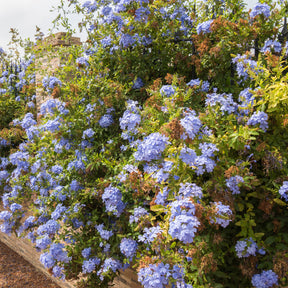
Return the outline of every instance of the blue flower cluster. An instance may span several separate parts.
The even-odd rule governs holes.
[[[166,96],[169,97],[175,94],[176,90],[174,89],[176,88],[171,85],[165,85],[161,87],[160,92],[162,96]]]
[[[91,258],[87,260],[84,260],[82,266],[82,270],[83,274],[90,273],[95,270],[96,265],[99,265],[100,263],[100,259],[95,257],[93,258]]]
[[[76,63],[80,66],[89,66],[89,63],[87,58],[85,57],[80,57],[76,59]]]
[[[257,3],[253,8],[250,13],[251,14],[249,14],[251,18],[254,18],[259,15],[263,15],[264,17],[269,18],[271,13],[270,10],[270,6],[268,4],[264,3],[265,4],[259,3]]]
[[[205,34],[211,32],[211,25],[213,22],[213,20],[209,20],[198,24],[196,28],[196,29],[198,35],[202,33]]]
[[[202,188],[198,186],[194,183],[191,183],[187,182],[185,183],[180,183],[180,187],[179,192],[180,197],[188,198],[191,197],[195,197],[201,199],[203,195],[202,190]]]
[[[179,266],[175,265],[171,268],[169,264],[165,264],[162,262],[154,264],[150,264],[140,269],[138,273],[138,281],[142,284],[144,288],[163,288],[168,286],[168,280],[170,277],[174,279],[175,283],[172,284],[172,288],[192,288],[194,287],[190,284],[185,283],[184,278],[184,273],[183,269]]]
[[[237,176],[233,176],[226,180],[226,185],[232,193],[233,194],[238,194],[240,193],[239,184],[240,183],[244,183],[244,180],[242,176],[236,175]]]
[[[236,64],[236,70],[239,77],[243,77],[244,80],[247,80],[249,75],[248,72],[249,71],[253,71],[251,72],[257,73],[257,62],[253,60],[249,59],[249,58],[246,54],[241,56],[241,55],[238,54],[237,56],[232,59],[232,63]]]
[[[180,120],[180,122],[186,133],[182,135],[181,134],[181,139],[187,139],[187,135],[192,141],[194,139],[199,132],[202,125],[201,121],[199,119],[196,115],[195,111],[191,110],[186,110],[184,113],[185,117],[184,118]]]
[[[143,233],[143,235],[139,235],[138,238],[139,241],[147,244],[150,243],[151,243],[162,233],[162,229],[158,226],[154,227],[150,227],[150,228],[145,227]]]
[[[144,85],[144,84],[141,78],[139,77],[138,76],[134,82],[133,80],[133,84],[132,88],[135,89],[139,89],[143,87]]]
[[[114,215],[118,217],[120,216],[123,211],[125,207],[125,205],[122,201],[122,194],[119,189],[110,185],[110,186],[104,189],[104,192],[102,196],[102,199],[105,204],[106,210],[108,212],[113,212]]]
[[[265,41],[264,45],[260,51],[264,53],[269,52],[271,52],[271,47],[276,53],[280,53],[282,49],[282,44],[276,40],[273,40],[269,39]]]
[[[113,236],[113,232],[108,230],[105,230],[104,228],[104,224],[99,224],[101,225],[96,225],[95,227],[99,233],[101,238],[105,240],[107,240],[111,237]]]
[[[271,270],[265,270],[260,274],[255,274],[252,278],[252,285],[256,288],[268,288],[273,287],[273,286],[278,284],[278,275],[274,272]]]
[[[169,221],[169,228],[168,233],[174,238],[178,239],[186,244],[193,242],[197,228],[201,224],[197,218],[194,214],[195,214],[195,207],[193,203],[187,198],[183,198],[183,199],[175,201],[171,203],[171,215]]]
[[[135,224],[136,222],[137,224],[140,219],[140,218],[146,215],[150,215],[149,214],[146,209],[145,209],[142,207],[135,207],[134,210],[133,215],[130,215],[129,222],[131,224],[135,222]]]
[[[208,81],[201,81],[201,80],[197,78],[198,79],[193,79],[188,82],[187,85],[194,88],[197,88],[197,90],[205,92],[208,92],[209,90],[210,85]]]
[[[215,209],[215,216],[211,218],[210,219],[211,223],[215,223],[219,225],[224,228],[226,228],[232,220],[229,218],[232,216],[232,212],[229,206],[227,205],[222,204],[222,203],[220,200],[219,202],[215,202],[213,205]]]
[[[254,126],[258,124],[260,124],[259,127],[261,129],[265,132],[267,131],[268,127],[268,115],[264,112],[260,111],[257,111],[256,113],[255,111],[249,119],[248,118],[247,125],[251,125]]]
[[[67,114],[68,112],[69,111],[65,109],[65,103],[60,101],[61,100],[55,99],[49,99],[42,104],[41,103],[40,110],[40,114],[44,115],[47,114],[54,114],[57,109],[60,113]]]
[[[108,113],[106,114],[105,114],[102,116],[101,117],[99,120],[99,124],[102,128],[106,128],[110,126],[114,123],[113,117],[114,116],[109,113]]]
[[[162,263],[156,264],[151,264],[150,263],[148,267],[141,268],[138,273],[138,281],[146,288],[162,288],[166,287],[167,284],[168,286],[168,280],[171,274],[170,272],[170,268],[169,264],[165,264],[161,262]]]
[[[43,86],[47,91],[48,92],[52,92],[50,91],[54,89],[54,87],[58,86],[62,86],[62,83],[57,77],[53,76],[47,77],[49,76],[45,76],[42,81]]]
[[[180,152],[180,159],[189,166],[195,171],[197,175],[201,175],[207,172],[209,173],[213,171],[213,170],[216,165],[215,161],[210,158],[214,156],[214,151],[218,151],[218,150],[215,145],[210,146],[210,149],[204,149],[205,146],[203,146],[203,152],[201,156],[197,156],[196,152],[192,149],[187,147],[183,147]]]
[[[145,161],[149,162],[153,160],[156,160],[160,158],[161,154],[165,149],[166,145],[170,144],[167,137],[157,132],[158,133],[153,133],[146,137],[145,137],[143,141],[138,145],[137,150],[134,154],[135,160],[138,161]]]
[[[136,128],[141,122],[140,109],[141,108],[137,106],[139,102],[130,100],[128,101],[127,102],[127,109],[123,114],[123,116],[119,119],[120,125],[120,127],[123,131],[122,135],[121,135],[123,139],[128,139],[128,140],[133,138],[133,135],[137,134],[137,128]]]
[[[247,88],[243,90],[239,93],[239,96],[238,101],[241,102],[238,106],[239,111],[240,109],[240,114],[245,114],[246,116],[249,112],[249,108],[251,109],[255,100],[255,98],[251,92],[251,89]]]
[[[255,241],[250,237],[250,238],[243,241],[238,240],[235,246],[236,253],[238,258],[253,256],[256,256],[256,252],[257,252],[262,255],[266,254],[265,253],[265,251],[263,248],[259,249]]]
[[[229,114],[235,113],[237,111],[238,107],[237,103],[235,103],[233,99],[232,94],[228,94],[222,93],[224,94],[211,93],[213,94],[207,94],[207,96],[205,102],[206,106],[214,107],[215,106],[218,104],[220,105],[222,113],[226,112]]]
[[[288,181],[284,181],[282,186],[281,186],[279,190],[279,195],[280,193],[281,197],[285,199],[285,201],[288,201],[288,192],[287,194],[288,190]]]
[[[127,258],[132,259],[136,253],[137,247],[138,245],[136,241],[132,239],[128,238],[123,238],[121,241],[120,245],[120,249],[121,253],[123,253]]]

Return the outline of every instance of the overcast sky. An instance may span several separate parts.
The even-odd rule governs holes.
[[[36,25],[41,28],[45,35],[48,34],[50,28],[52,28],[52,22],[55,18],[57,16],[57,12],[50,12],[53,6],[57,7],[61,0],[0,0],[0,47],[6,49],[7,45],[10,40],[10,33],[9,35],[10,28],[16,28],[20,34],[23,39],[28,38],[34,41],[34,37],[36,29]],[[253,6],[259,1],[255,0],[246,0],[246,1],[251,8]],[[76,20],[73,22],[76,24]]]

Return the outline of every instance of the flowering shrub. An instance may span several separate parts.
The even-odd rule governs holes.
[[[137,270],[139,282],[145,287],[263,287],[284,286],[288,283],[287,183],[287,76],[282,63],[286,56],[285,43],[266,44],[269,38],[275,40],[281,14],[268,0],[247,12],[240,1],[216,1],[206,1],[194,7],[185,1],[87,1],[82,5],[75,0],[69,4],[84,14],[90,39],[90,47],[66,49],[70,60],[53,76],[47,75],[42,85],[50,96],[59,88],[58,99],[50,99],[40,106],[39,123],[30,111],[15,122],[26,132],[27,140],[8,156],[2,157],[0,164],[0,181],[4,211],[0,212],[1,230],[7,233],[15,232],[20,236],[29,238],[42,252],[40,260],[57,277],[79,277],[85,273],[85,287],[107,287],[119,271],[132,267]],[[22,206],[27,201],[33,204],[33,216],[26,218]],[[249,51],[254,42],[256,34],[259,47],[258,57]],[[205,14],[200,8],[206,4]]]

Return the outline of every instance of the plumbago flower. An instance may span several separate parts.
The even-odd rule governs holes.
[[[193,242],[195,234],[197,231],[197,227],[201,224],[195,215],[195,208],[194,204],[190,202],[189,198],[183,198],[185,199],[175,201],[171,203],[171,215],[169,221],[170,225],[168,233],[174,238],[176,238],[186,244]]]
[[[281,50],[273,31],[279,18],[270,15],[284,15],[283,11],[278,14],[271,10],[269,16],[265,5],[259,4],[250,14],[236,1],[233,8],[237,13],[229,13],[231,8],[224,0],[217,4],[212,14],[209,10],[213,1],[207,0],[207,15],[201,15],[201,7],[196,2],[197,19],[190,1],[109,0],[105,1],[86,1],[82,7],[87,21],[91,41],[85,49],[85,59],[80,48],[71,50],[71,57],[75,57],[74,64],[58,70],[54,76],[45,78],[44,85],[49,93],[57,86],[61,87],[60,99],[50,99],[41,106],[39,116],[31,105],[32,97],[22,94],[14,100],[8,92],[13,90],[6,85],[19,78],[19,89],[30,89],[28,75],[1,70],[0,93],[7,93],[4,98],[12,99],[13,108],[23,105],[23,111],[17,114],[13,133],[0,132],[0,189],[5,210],[0,213],[1,229],[6,233],[15,232],[25,234],[42,251],[41,262],[57,277],[77,272],[85,274],[85,287],[108,286],[114,276],[132,261],[137,269],[140,283],[146,288],[158,287],[187,288],[229,286],[232,282],[241,287],[271,287],[278,284],[278,276],[270,270],[257,273],[248,280],[243,264],[253,261],[254,268],[277,266],[283,259],[278,254],[286,249],[285,221],[287,214],[285,203],[277,198],[287,201],[287,169],[276,167],[274,159],[279,156],[285,164],[287,141],[287,106],[285,100],[281,99],[281,114],[276,106],[272,114],[266,101],[267,89],[279,85],[275,72],[279,67],[271,68],[267,57],[280,56]],[[258,61],[246,48],[254,46],[255,25],[263,48]],[[35,213],[33,217],[21,220],[23,199],[32,201]],[[12,141],[17,129],[26,130],[26,147]],[[269,208],[280,222],[278,235],[272,222]],[[262,65],[270,73],[266,80],[257,68]],[[62,83],[66,71],[75,71],[75,75]],[[279,234],[283,240],[279,251],[277,243]],[[216,17],[222,8],[226,8],[222,17]],[[280,185],[279,194],[275,190],[275,183]],[[276,243],[272,248],[268,243],[271,239]],[[78,5],[77,0],[71,0],[69,4]],[[231,62],[232,53],[239,53]],[[0,116],[0,131],[4,127]],[[268,129],[268,118],[272,126]]]
[[[279,194],[280,194],[282,198],[284,198],[285,201],[288,201],[288,192],[287,194],[288,190],[288,181],[284,181],[282,186],[281,186],[279,190]]]
[[[135,160],[138,161],[145,161],[150,162],[150,161],[159,159],[161,157],[161,153],[165,150],[166,146],[166,145],[170,144],[167,137],[157,132],[158,133],[153,133],[146,137],[145,137],[143,141],[138,145],[137,150],[134,154]]]

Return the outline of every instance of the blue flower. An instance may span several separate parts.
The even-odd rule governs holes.
[[[161,87],[160,92],[162,96],[166,96],[169,97],[175,94],[176,90],[175,89],[172,85],[165,85]]]
[[[111,45],[112,39],[110,35],[100,40],[100,42],[103,47],[104,48],[105,48]]]
[[[53,212],[52,211],[51,218],[54,220],[56,220],[60,218],[62,213],[64,213],[67,209],[66,207],[61,204],[58,204]]]
[[[241,102],[239,101],[243,102],[237,107],[241,110],[239,111],[242,112],[247,115],[249,112],[248,108],[252,107],[255,99],[252,93],[250,91],[252,90],[249,88],[245,88],[247,89],[242,90],[239,95],[238,101]]]
[[[0,182],[1,184],[2,180],[6,180],[9,176],[10,175],[8,171],[4,170],[2,171],[0,171]]]
[[[212,107],[218,105],[216,104],[220,104],[220,109],[223,113],[226,112],[229,114],[234,113],[237,111],[238,107],[237,103],[235,103],[233,99],[232,94],[228,94],[222,93],[224,94],[211,93],[213,94],[207,94],[206,101],[205,99],[205,104],[206,106],[210,106]]]
[[[65,103],[60,101],[57,99],[48,99],[47,101],[43,103],[40,107],[40,113],[43,115],[47,114],[45,113],[54,114],[55,110],[58,109],[58,111],[64,111],[65,105]]]
[[[277,53],[280,53],[282,49],[282,44],[279,42],[275,40],[274,41],[270,39],[269,39],[265,41],[264,45],[260,51],[264,53],[267,52],[271,52],[271,48],[275,50],[274,51]]]
[[[185,116],[184,118],[180,120],[180,122],[186,133],[183,135],[181,135],[181,139],[187,139],[187,135],[192,141],[194,139],[199,132],[202,125],[201,121],[199,119],[196,115],[195,111],[191,110],[187,110],[186,112],[185,110]]]
[[[103,229],[104,225],[105,224],[99,224],[101,225],[96,225],[95,227],[99,233],[101,238],[105,240],[109,240],[110,237],[113,236],[113,232],[108,230]]]
[[[252,285],[256,288],[268,288],[278,284],[278,275],[274,272],[271,270],[265,270],[260,274],[255,274],[252,278]]]
[[[40,260],[43,265],[47,268],[52,268],[54,266],[55,262],[54,258],[53,257],[50,253],[46,252],[40,255]]]
[[[159,235],[162,231],[162,229],[158,226],[154,227],[149,228],[145,227],[143,233],[144,231],[143,235],[139,235],[138,238],[139,241],[141,242],[148,243],[152,243]]]
[[[150,162],[150,161],[159,159],[161,157],[161,153],[165,150],[167,144],[170,144],[167,137],[159,133],[153,133],[146,137],[145,137],[143,141],[138,145],[137,150],[134,154],[136,161],[146,161]]]
[[[248,58],[248,57],[246,54],[242,55],[242,56],[238,54],[237,56],[232,59],[232,63],[236,64],[236,70],[239,77],[243,77],[245,81],[248,77],[248,71],[252,71],[255,73],[257,73],[257,69],[256,71],[257,66],[257,62]]]
[[[87,138],[85,137],[87,136],[89,138],[93,137],[93,136],[95,133],[92,128],[90,128],[86,130],[83,132],[82,140],[83,139]]]
[[[104,201],[106,209],[107,212],[111,212],[118,217],[120,216],[123,211],[125,207],[125,205],[122,201],[122,194],[119,189],[114,187],[111,184],[110,186],[104,189],[104,192],[102,196],[102,200]]]
[[[250,238],[244,241],[237,241],[236,246],[235,244],[235,249],[237,253],[237,257],[240,258],[244,257],[255,256],[257,251],[258,251],[258,247],[255,241],[250,237]]]
[[[47,234],[45,233],[52,234],[56,234],[57,232],[60,228],[60,224],[54,220],[50,219],[52,220],[50,220],[44,224],[39,226],[37,230],[37,234],[40,235]]]
[[[258,15],[262,15],[260,14],[265,15],[263,16],[267,18],[269,17],[271,13],[270,10],[270,6],[267,4],[265,4],[257,3],[253,8],[250,13],[251,14],[249,14],[251,18],[253,18],[257,16]]]
[[[62,279],[63,281],[65,278],[65,274],[63,273],[64,269],[61,267],[57,265],[55,266],[54,266],[52,270],[54,277],[57,277]]]
[[[121,241],[120,245],[120,249],[121,253],[122,253],[128,258],[133,258],[136,252],[138,246],[136,241],[132,239],[127,238],[123,238]]]
[[[110,114],[105,114],[100,118],[99,123],[99,124],[102,128],[106,128],[113,124],[114,120],[113,121],[113,116]]]
[[[80,57],[76,59],[76,63],[79,65],[84,66],[89,66],[89,63],[87,58],[85,57]]]
[[[202,188],[193,183],[189,183],[187,182],[185,183],[180,183],[179,195],[185,198],[193,197],[197,197],[197,198],[201,199],[203,195],[202,190]]]
[[[36,247],[42,250],[46,249],[48,245],[50,245],[52,241],[48,235],[46,233],[43,237],[36,239]]]
[[[187,85],[194,88],[198,88],[200,91],[207,92],[209,91],[209,87],[210,85],[208,81],[201,81],[197,78],[198,79],[193,79],[188,82]]]
[[[196,28],[198,36],[201,32],[204,34],[211,32],[211,25],[213,22],[213,20],[209,20],[198,24]]]
[[[115,272],[123,267],[120,261],[112,258],[106,258],[104,261],[104,262],[100,269],[97,273],[98,275],[102,275],[100,277],[101,280],[103,280],[103,274],[107,273],[109,270],[113,270],[111,271]]]
[[[88,260],[84,260],[82,266],[82,271],[84,274],[93,272],[95,270],[95,266],[100,264],[100,259],[96,258],[92,258]]]
[[[239,184],[240,183],[244,183],[244,180],[242,176],[236,175],[237,176],[233,176],[226,180],[226,184],[229,189],[232,193],[233,194],[238,194],[240,193]]]
[[[56,174],[58,174],[62,173],[63,169],[63,167],[59,165],[55,165],[51,167],[51,171]]]
[[[10,209],[13,213],[18,210],[21,210],[22,209],[22,205],[16,203],[12,203],[14,204],[11,204]]]
[[[192,149],[187,147],[183,147],[181,150],[180,155],[180,159],[185,163],[190,166],[194,165],[195,161],[197,157],[197,156],[196,152]]]
[[[282,186],[281,186],[279,190],[279,195],[280,193],[281,197],[285,199],[285,201],[288,201],[288,194],[287,196],[288,188],[288,181],[284,181]]]
[[[71,258],[67,256],[67,251],[63,250],[65,246],[61,243],[52,243],[50,247],[50,252],[54,259],[61,262],[68,263],[71,259]]]
[[[12,213],[8,211],[1,211],[0,214],[0,219],[5,221],[9,221],[12,217]]]
[[[268,116],[265,112],[259,111],[256,112],[255,111],[249,119],[248,118],[247,125],[251,125],[256,126],[254,125],[260,124],[259,126],[260,130],[261,128],[265,133],[268,128]]]
[[[129,34],[121,34],[121,37],[119,42],[120,46],[124,47],[122,48],[127,48],[133,45],[136,41],[134,37]]]
[[[38,123],[33,119],[34,117],[32,113],[27,113],[24,117],[20,123],[22,127],[22,128],[27,129],[32,126],[36,125]]]
[[[134,82],[133,80],[133,84],[132,88],[135,89],[139,89],[143,87],[144,85],[144,84],[141,78],[139,77],[138,76]]]
[[[54,88],[54,87],[58,86],[62,86],[62,82],[57,78],[53,76],[50,77],[46,76],[45,76],[42,81],[43,86],[48,92]]]
[[[81,187],[79,183],[77,180],[72,180],[71,185],[70,183],[70,188],[72,191],[76,191],[77,193],[77,191],[82,189],[82,185]]]
[[[169,194],[169,190],[167,186],[166,187],[165,186],[161,192],[160,190],[156,196],[155,203],[158,205],[165,205],[165,202]],[[159,182],[161,183],[160,180]]]
[[[177,215],[176,217],[170,218],[169,223],[170,223],[168,233],[174,238],[178,239],[184,243],[186,244],[191,243],[193,242],[197,228],[200,224],[200,223],[196,216],[192,215],[186,215],[185,213],[182,215]]]
[[[146,23],[148,19],[148,16],[150,13],[149,9],[145,7],[141,6],[140,8],[136,9],[135,14],[135,21],[141,21]]]
[[[141,120],[141,117],[139,113],[140,107],[137,107],[138,102],[136,101],[129,100],[128,102],[127,100],[127,109],[119,120],[120,124],[120,128],[124,131],[121,136],[124,139],[132,140],[133,135],[137,133],[137,129],[136,126],[140,124]]]
[[[54,132],[59,130],[61,125],[61,121],[60,123],[61,118],[60,117],[56,117],[56,118],[52,120],[48,120],[46,123],[41,126],[41,129],[44,131],[49,131]]]
[[[138,223],[139,219],[144,216],[150,214],[142,207],[135,207],[134,210],[133,215],[130,215],[129,222],[131,225],[134,222]]]
[[[91,247],[83,249],[81,253],[84,258],[87,259],[90,257],[91,251]]]
[[[168,286],[165,286],[169,284],[169,278],[171,275],[169,264],[165,264],[161,262],[162,263],[156,264],[149,264],[149,266],[140,269],[138,273],[138,280],[144,287],[145,288],[163,288]]]
[[[213,205],[215,208],[215,217],[211,218],[210,221],[211,223],[215,223],[220,225],[221,227],[226,228],[232,220],[231,221],[230,216],[232,216],[232,212],[229,206],[227,205],[223,205],[221,201],[217,202],[214,202]]]

